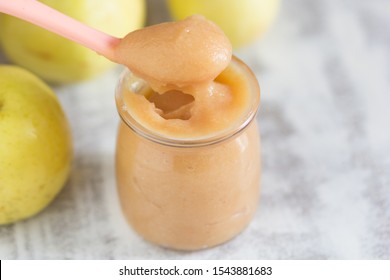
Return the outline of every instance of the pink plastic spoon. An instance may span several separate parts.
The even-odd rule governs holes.
[[[0,0],[0,12],[11,15],[32,23],[50,31],[80,44],[88,48],[93,50],[111,60],[114,58],[114,48],[121,40],[92,28],[51,8],[38,1],[32,0]]]

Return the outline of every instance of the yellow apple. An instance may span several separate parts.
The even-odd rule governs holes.
[[[111,68],[114,64],[105,58],[86,48],[43,29],[13,17],[4,15],[0,20],[0,38],[4,52],[11,61],[33,72],[49,82],[56,83],[64,83],[80,81],[91,78]],[[123,37],[128,33],[143,26],[145,15],[145,0],[111,0],[107,1],[85,0],[39,0],[42,2],[70,16],[95,28],[117,37]]]
[[[72,146],[70,129],[67,120],[56,96],[50,88],[36,76],[25,70],[15,66],[0,65],[0,225],[14,222],[31,216],[37,213],[48,205],[63,187],[70,171],[72,156]]]
[[[182,19],[193,14],[201,14],[210,20],[214,21],[218,25],[219,25],[231,41],[234,47],[239,47],[251,42],[263,34],[269,27],[277,15],[280,1],[278,0],[185,0],[168,0],[168,5],[173,18],[177,20]]]

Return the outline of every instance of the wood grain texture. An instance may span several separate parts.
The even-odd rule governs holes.
[[[120,68],[87,83],[55,88],[71,123],[75,148],[75,157],[72,174],[65,188],[50,206],[34,218],[8,226],[0,226],[0,259],[390,259],[390,31],[390,2],[386,0],[361,1],[347,0],[290,0],[283,3],[278,21],[261,40],[236,52],[256,73],[262,89],[262,102],[259,118],[263,149],[263,174],[260,206],[253,222],[240,236],[222,246],[198,252],[184,253],[164,249],[145,242],[128,227],[119,209],[114,176],[114,151],[118,119],[114,103],[113,90]],[[168,17],[160,13],[161,1],[149,1],[151,23]]]

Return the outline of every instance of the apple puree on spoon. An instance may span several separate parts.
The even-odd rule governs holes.
[[[141,29],[130,33],[124,38],[120,42],[114,49],[113,61],[126,65],[132,72],[146,81],[157,91],[166,90],[172,88],[181,88],[203,83],[209,83],[221,73],[228,65],[231,59],[232,52],[232,48],[228,39],[218,26],[201,16],[196,15],[187,18],[181,21],[164,23]]]

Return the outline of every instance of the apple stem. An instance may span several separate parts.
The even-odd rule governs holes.
[[[32,0],[0,0],[0,12],[1,12],[11,15],[29,22],[41,27],[93,50],[111,60],[114,60],[114,47],[119,43],[121,39],[114,37],[90,27],[47,6],[38,1]]]

